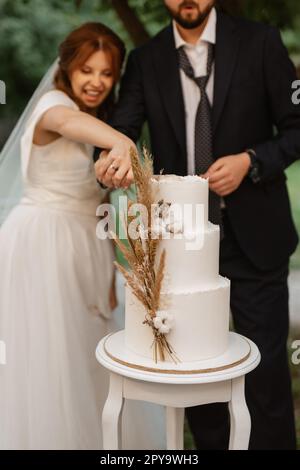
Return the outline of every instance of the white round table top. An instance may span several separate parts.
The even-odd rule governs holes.
[[[206,360],[187,363],[158,362],[157,364],[150,359],[142,357],[128,350],[125,346],[125,339],[124,330],[108,335],[101,340],[98,345],[96,351],[96,357],[99,363],[109,370],[117,374],[133,379],[151,382],[171,384],[194,384],[218,382],[232,379],[246,374],[256,368],[260,361],[260,354],[256,345],[248,339],[236,333],[229,332],[229,346],[226,352],[220,356]]]

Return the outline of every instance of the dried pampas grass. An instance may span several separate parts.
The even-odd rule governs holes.
[[[178,360],[171,346],[168,342],[165,334],[160,333],[154,325],[153,321],[156,316],[156,312],[161,308],[161,292],[165,269],[165,251],[162,252],[156,270],[155,268],[159,239],[152,237],[151,224],[151,209],[154,202],[153,187],[152,189],[151,180],[153,176],[153,161],[148,151],[144,146],[143,151],[143,165],[137,152],[132,148],[130,152],[131,162],[135,181],[137,198],[137,203],[143,205],[146,210],[147,217],[145,219],[141,214],[139,226],[139,236],[135,239],[131,237],[128,226],[134,217],[127,217],[127,224],[124,228],[127,235],[128,243],[126,246],[114,233],[114,240],[128,264],[129,268],[128,270],[116,262],[116,266],[124,276],[135,297],[140,301],[146,310],[146,314],[143,323],[149,325],[152,329],[154,338],[153,345],[153,355],[156,363],[158,360],[165,361],[167,356],[170,356],[175,363]],[[131,206],[133,201],[129,201],[128,210]]]

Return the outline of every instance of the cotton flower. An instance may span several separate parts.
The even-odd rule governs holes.
[[[173,315],[172,315],[166,311],[157,311],[155,318],[153,320],[153,324],[156,329],[162,334],[167,334],[170,332],[173,322]]]
[[[170,215],[170,208],[171,204],[169,203],[162,203],[160,207],[160,212],[159,210],[160,216],[164,221],[168,220],[168,219]]]
[[[171,233],[177,234],[178,233],[183,233],[183,224],[181,220],[176,220],[166,226],[166,230]]]

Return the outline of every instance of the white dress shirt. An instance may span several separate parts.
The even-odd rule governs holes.
[[[183,46],[193,68],[196,77],[207,75],[207,65],[208,43],[216,44],[216,27],[217,17],[215,7],[211,11],[206,25],[201,36],[195,45],[190,44],[185,42],[178,31],[175,21],[173,21],[173,27],[176,49]],[[187,153],[187,169],[189,175],[195,175],[195,122],[197,109],[201,98],[201,93],[199,88],[195,82],[187,76],[181,68],[180,74],[185,110],[186,141]],[[211,73],[206,90],[209,100],[212,106],[213,100],[214,74],[214,64]]]

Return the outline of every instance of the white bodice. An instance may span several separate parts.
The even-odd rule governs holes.
[[[82,213],[89,215],[96,215],[96,209],[104,195],[96,180],[92,156],[94,147],[86,144],[81,144],[62,137],[49,144],[41,146],[33,144],[33,136],[35,127],[44,112],[50,108],[59,105],[67,106],[78,111],[78,107],[63,91],[52,90],[41,97],[27,124],[26,130],[22,138],[21,146],[22,171],[24,183],[24,195],[21,201],[22,204],[31,204]]]

